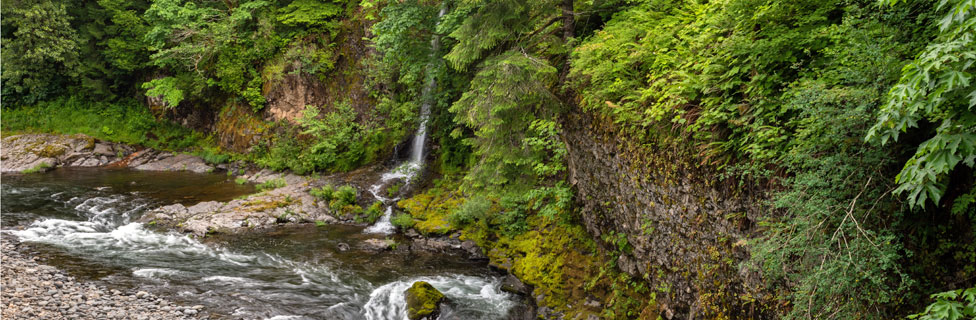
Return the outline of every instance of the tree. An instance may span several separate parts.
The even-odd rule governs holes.
[[[50,0],[24,1],[13,8],[7,8],[9,14],[4,14],[3,25],[4,29],[12,28],[11,37],[3,37],[3,51],[2,65],[3,97],[15,100],[11,102],[31,103],[55,95],[77,76],[75,68],[78,64],[78,35],[70,24],[70,18],[64,5]]]
[[[933,136],[919,145],[914,155],[906,164],[896,178],[899,185],[895,193],[907,193],[910,207],[923,207],[929,199],[938,205],[947,188],[947,181],[951,173],[960,163],[972,168],[976,158],[976,87],[971,82],[976,69],[976,0],[941,0],[938,7],[948,11],[939,22],[940,35],[922,51],[913,62],[904,67],[901,79],[889,92],[887,103],[881,108],[876,122],[867,135],[868,140],[878,141],[882,145],[899,140],[901,134],[927,121],[937,125]],[[884,4],[894,5],[899,0],[881,0]]]

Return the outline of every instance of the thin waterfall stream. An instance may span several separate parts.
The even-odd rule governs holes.
[[[394,180],[400,180],[405,187],[423,170],[425,155],[425,142],[427,134],[427,129],[432,101],[432,94],[438,83],[430,70],[434,68],[440,46],[440,35],[435,33],[431,40],[431,61],[427,67],[429,75],[421,94],[422,100],[418,128],[414,135],[408,160],[381,176],[380,181],[369,188],[370,193],[378,200],[384,203],[386,207],[384,214],[375,224],[363,231],[367,233],[389,234],[395,231],[391,221],[393,203],[397,201],[399,197],[388,198],[382,195],[383,186]],[[441,19],[447,12],[447,6],[442,6],[438,14],[438,26]]]

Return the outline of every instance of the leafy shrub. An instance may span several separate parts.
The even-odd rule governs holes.
[[[215,165],[218,164],[226,163],[230,160],[231,156],[228,154],[221,152],[220,148],[205,147],[198,154],[206,163]]]
[[[486,217],[488,212],[491,208],[491,202],[483,196],[478,196],[470,198],[457,208],[449,215],[448,220],[454,227],[462,228]]]
[[[908,319],[933,320],[953,320],[976,319],[976,287],[972,288],[962,289],[932,294],[931,298],[936,300],[931,304],[921,313],[910,315]]]
[[[356,203],[357,193],[354,187],[347,185],[346,186],[342,186],[332,192],[331,186],[324,186],[320,189],[316,190],[313,189],[313,194],[320,198],[329,202],[329,207],[333,210],[348,213],[349,211],[348,207],[353,206],[359,208],[358,212],[362,212],[362,208],[355,205]]]
[[[76,96],[71,96],[38,103],[30,106],[12,107],[3,105],[3,132],[44,132],[64,134],[73,134],[80,133],[104,140],[144,146],[162,150],[182,151],[193,148],[207,147],[209,142],[198,132],[184,128],[170,121],[158,121],[146,108],[134,100],[121,100],[113,103],[105,102],[93,102],[89,99]]]
[[[339,187],[333,194],[334,199],[343,203],[344,204],[356,204],[357,192],[354,187],[348,185],[344,185],[346,186]]]
[[[889,91],[887,103],[882,106],[875,124],[868,133],[867,137],[882,144],[898,141],[901,134],[927,121],[938,125],[933,134],[927,133],[930,138],[919,145],[913,157],[906,162],[902,170],[895,179],[900,184],[895,193],[906,193],[911,207],[923,207],[929,198],[937,206],[948,188],[950,175],[959,163],[976,169],[976,110],[976,94],[970,81],[976,74],[976,40],[972,37],[976,28],[976,10],[971,0],[942,0],[938,7],[947,9],[939,23],[940,34],[915,60],[903,69],[901,80]],[[896,4],[897,0],[882,0],[889,4]]]
[[[247,179],[240,177],[239,177],[235,179],[235,183],[241,185],[245,184],[249,181]]]
[[[319,107],[307,106],[298,120],[299,126],[293,127],[287,124],[282,124],[282,131],[274,136],[271,142],[259,147],[255,154],[255,162],[262,166],[275,170],[291,170],[297,174],[302,174],[319,171],[347,171],[358,167],[366,162],[374,160],[379,153],[387,150],[392,140],[387,138],[382,128],[365,127],[356,122],[357,114],[347,102],[335,104],[330,112],[321,113]]]
[[[335,192],[334,188],[330,185],[325,185],[319,188],[312,188],[309,192],[311,195],[326,202],[330,202],[333,198],[333,193]]]
[[[356,217],[356,221],[362,223],[367,223],[371,224],[376,222],[379,218],[383,216],[384,212],[382,202],[376,201],[362,212],[362,214]]]
[[[396,215],[391,218],[391,223],[395,226],[401,229],[408,229],[414,226],[415,221],[411,215],[402,213]]]

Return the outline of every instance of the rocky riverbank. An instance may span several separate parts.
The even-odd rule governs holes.
[[[82,134],[68,135],[44,134],[22,134],[3,137],[0,152],[0,172],[40,172],[59,167],[97,167],[102,166],[129,167],[137,170],[160,171],[190,171],[199,173],[212,172],[215,168],[196,156],[163,152],[151,149],[139,149],[128,145],[103,141]]]
[[[0,318],[7,319],[210,319],[202,306],[181,306],[143,291],[127,292],[107,288],[97,284],[80,281],[53,267],[37,263],[34,258],[20,252],[18,242],[10,237],[4,236],[0,241],[0,254],[2,274],[0,283]]]
[[[158,228],[174,229],[201,237],[213,233],[231,234],[261,230],[292,224],[313,223],[366,225],[353,213],[334,210],[329,203],[310,195],[311,190],[325,185],[338,186],[353,186],[356,190],[356,206],[365,208],[377,200],[367,191],[386,170],[378,166],[322,177],[302,176],[254,168],[244,169],[245,164],[238,164],[228,171],[244,181],[269,185],[264,191],[227,202],[208,201],[191,205],[175,204],[154,209],[143,215],[140,221]],[[190,171],[200,173],[224,171],[224,166],[211,166],[199,157],[186,154],[177,154],[98,140],[85,135],[21,134],[2,138],[0,171],[10,173],[41,172],[60,167],[112,167],[151,171]],[[355,245],[374,251],[390,250],[431,253],[460,253],[476,259],[485,259],[480,249],[471,241],[460,241],[457,234],[432,237],[422,235],[414,230],[406,230],[405,235],[397,241],[375,239]],[[397,181],[388,181],[386,187]]]

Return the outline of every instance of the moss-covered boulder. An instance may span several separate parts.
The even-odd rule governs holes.
[[[430,319],[436,319],[440,311],[440,303],[445,300],[445,296],[439,291],[427,282],[421,281],[417,281],[408,289],[405,292],[408,316],[409,320]]]

